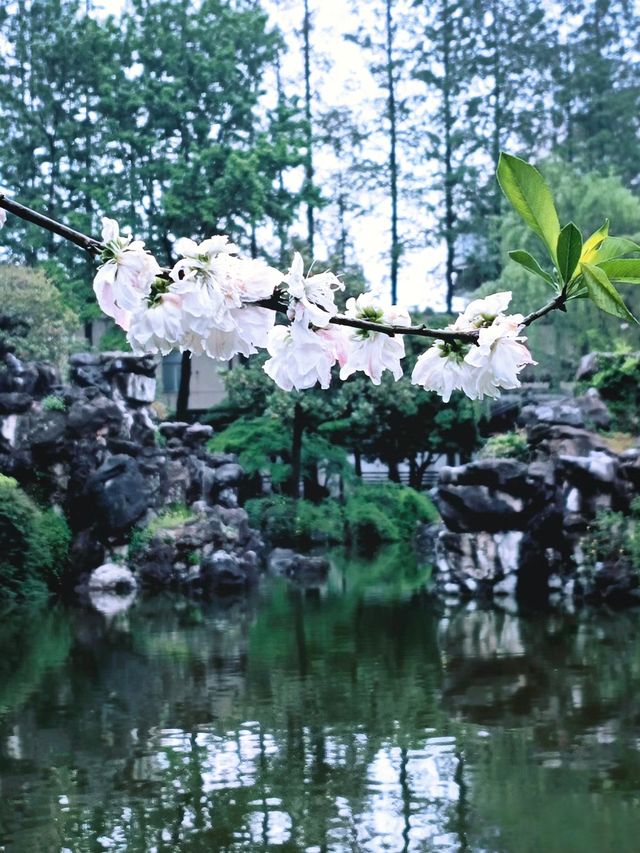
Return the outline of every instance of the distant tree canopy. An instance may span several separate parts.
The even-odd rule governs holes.
[[[0,351],[11,351],[26,359],[44,360],[58,365],[69,351],[73,335],[79,327],[78,317],[66,304],[60,291],[46,276],[43,271],[8,265],[0,265]]]

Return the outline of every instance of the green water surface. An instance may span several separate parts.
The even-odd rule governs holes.
[[[5,615],[0,626],[0,850],[9,851],[529,851],[533,852],[640,851],[640,612],[520,615],[494,610],[443,610],[423,590],[425,574],[400,552],[387,552],[374,561],[337,559],[327,587],[311,591],[270,579],[250,598],[200,604],[165,595],[137,602],[127,612],[108,617],[89,608],[63,607]]]

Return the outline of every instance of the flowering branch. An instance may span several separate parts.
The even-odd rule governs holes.
[[[455,331],[429,327],[425,324],[410,325],[387,324],[337,314],[328,320],[332,324],[345,327],[389,335],[409,335],[451,342],[473,343],[477,341],[478,335],[477,331]],[[64,238],[95,257],[100,256],[106,249],[105,243],[75,230],[41,213],[8,198],[0,192],[0,207],[22,219]],[[272,296],[266,299],[255,301],[254,305],[286,314],[289,306],[281,291],[277,290]],[[556,299],[526,317],[521,325],[528,325],[540,317],[562,306]],[[162,268],[158,276],[170,280],[170,270]]]
[[[5,223],[6,211],[68,240],[102,261],[92,283],[100,308],[124,329],[133,352],[165,354],[175,349],[227,361],[237,354],[249,356],[266,347],[269,356],[263,370],[283,389],[328,388],[335,375],[334,366],[338,363],[340,380],[362,371],[377,385],[386,370],[397,380],[404,374],[400,363],[405,354],[404,335],[433,339],[434,344],[417,358],[410,381],[440,395],[446,403],[454,390],[461,390],[473,400],[499,396],[502,390],[520,387],[519,375],[526,365],[535,364],[522,336],[523,329],[555,310],[565,311],[568,300],[585,296],[607,313],[636,322],[611,281],[640,283],[640,260],[622,258],[626,254],[640,252],[640,247],[626,239],[608,237],[608,222],[585,241],[573,222],[561,228],[551,194],[541,175],[523,160],[503,154],[496,175],[506,198],[545,246],[552,265],[551,272],[524,249],[509,253],[512,260],[555,290],[554,298],[526,316],[506,314],[512,293],[503,291],[471,302],[455,321],[442,330],[412,324],[406,308],[386,304],[369,292],[347,300],[345,313],[339,314],[334,295],[345,286],[331,271],[305,276],[302,256],[297,252],[286,274],[258,260],[242,258],[237,247],[224,236],[214,236],[198,244],[187,238],[177,239],[174,249],[180,260],[170,269],[163,269],[140,241],[121,233],[117,222],[105,217],[100,241],[69,228],[0,194],[0,227]],[[274,325],[277,312],[287,315],[289,325]]]

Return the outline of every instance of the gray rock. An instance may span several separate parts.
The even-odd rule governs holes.
[[[274,548],[269,554],[267,560],[267,568],[269,573],[275,576],[284,577],[288,576],[294,564],[297,555],[292,549],[282,548]]]
[[[523,408],[519,420],[522,426],[532,426],[536,424],[561,424],[576,427],[584,427],[584,415],[579,405],[573,400],[565,398],[555,398],[540,404],[531,404]]]
[[[599,429],[609,429],[612,422],[612,416],[596,388],[589,388],[585,394],[575,399],[583,414],[585,423],[591,427]]]
[[[212,437],[214,431],[212,426],[206,424],[194,423],[187,427],[187,428],[184,432],[183,439],[188,445],[195,447],[202,445]]]
[[[582,381],[590,379],[599,371],[599,354],[595,353],[589,353],[581,358],[575,377],[576,381]]]
[[[176,438],[181,439],[184,433],[189,425],[185,422],[178,422],[164,421],[158,425],[158,431],[167,439],[172,439]]]
[[[305,585],[320,583],[325,581],[330,568],[330,562],[324,557],[302,555],[290,549],[276,548],[268,556],[267,564],[269,573],[275,576],[286,577]]]
[[[90,576],[88,582],[88,586],[90,590],[118,590],[129,591],[137,588],[137,581],[132,571],[127,567],[121,564],[113,563],[105,563],[93,571]]]
[[[244,472],[241,466],[236,463],[226,463],[215,469],[214,475],[215,481],[218,486],[227,486],[236,485],[241,481],[244,476]]]
[[[135,460],[128,456],[121,454],[109,458],[88,478],[85,489],[85,495],[89,517],[93,516],[94,521],[103,534],[121,534],[129,530],[142,517],[149,507],[149,495],[146,483]]]
[[[156,381],[155,376],[151,377],[146,375],[135,373],[126,373],[118,384],[122,394],[128,402],[149,404],[155,400],[156,390]]]
[[[0,393],[0,415],[15,414],[26,412],[31,406],[33,401],[31,396],[27,393],[15,391]]]
[[[107,434],[117,434],[122,426],[123,422],[123,412],[113,400],[103,396],[98,396],[91,400],[80,400],[72,405],[68,413],[68,428],[77,434],[96,434],[99,430]]]
[[[52,449],[60,445],[65,436],[67,419],[66,413],[53,410],[43,410],[32,414],[26,426],[26,432],[20,439],[37,449]]]
[[[201,560],[201,574],[205,583],[216,589],[236,590],[247,586],[250,579],[246,569],[240,562],[236,556],[223,550],[218,550]]]

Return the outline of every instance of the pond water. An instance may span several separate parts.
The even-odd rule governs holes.
[[[164,596],[137,602],[129,611],[109,618],[87,608],[59,607],[7,616],[0,625],[0,849],[7,851],[527,851],[636,851],[640,849],[640,612],[516,615],[491,609],[444,611],[423,592],[424,574],[400,552],[370,562],[338,560],[325,589],[305,590],[271,579],[248,599],[201,604]]]

